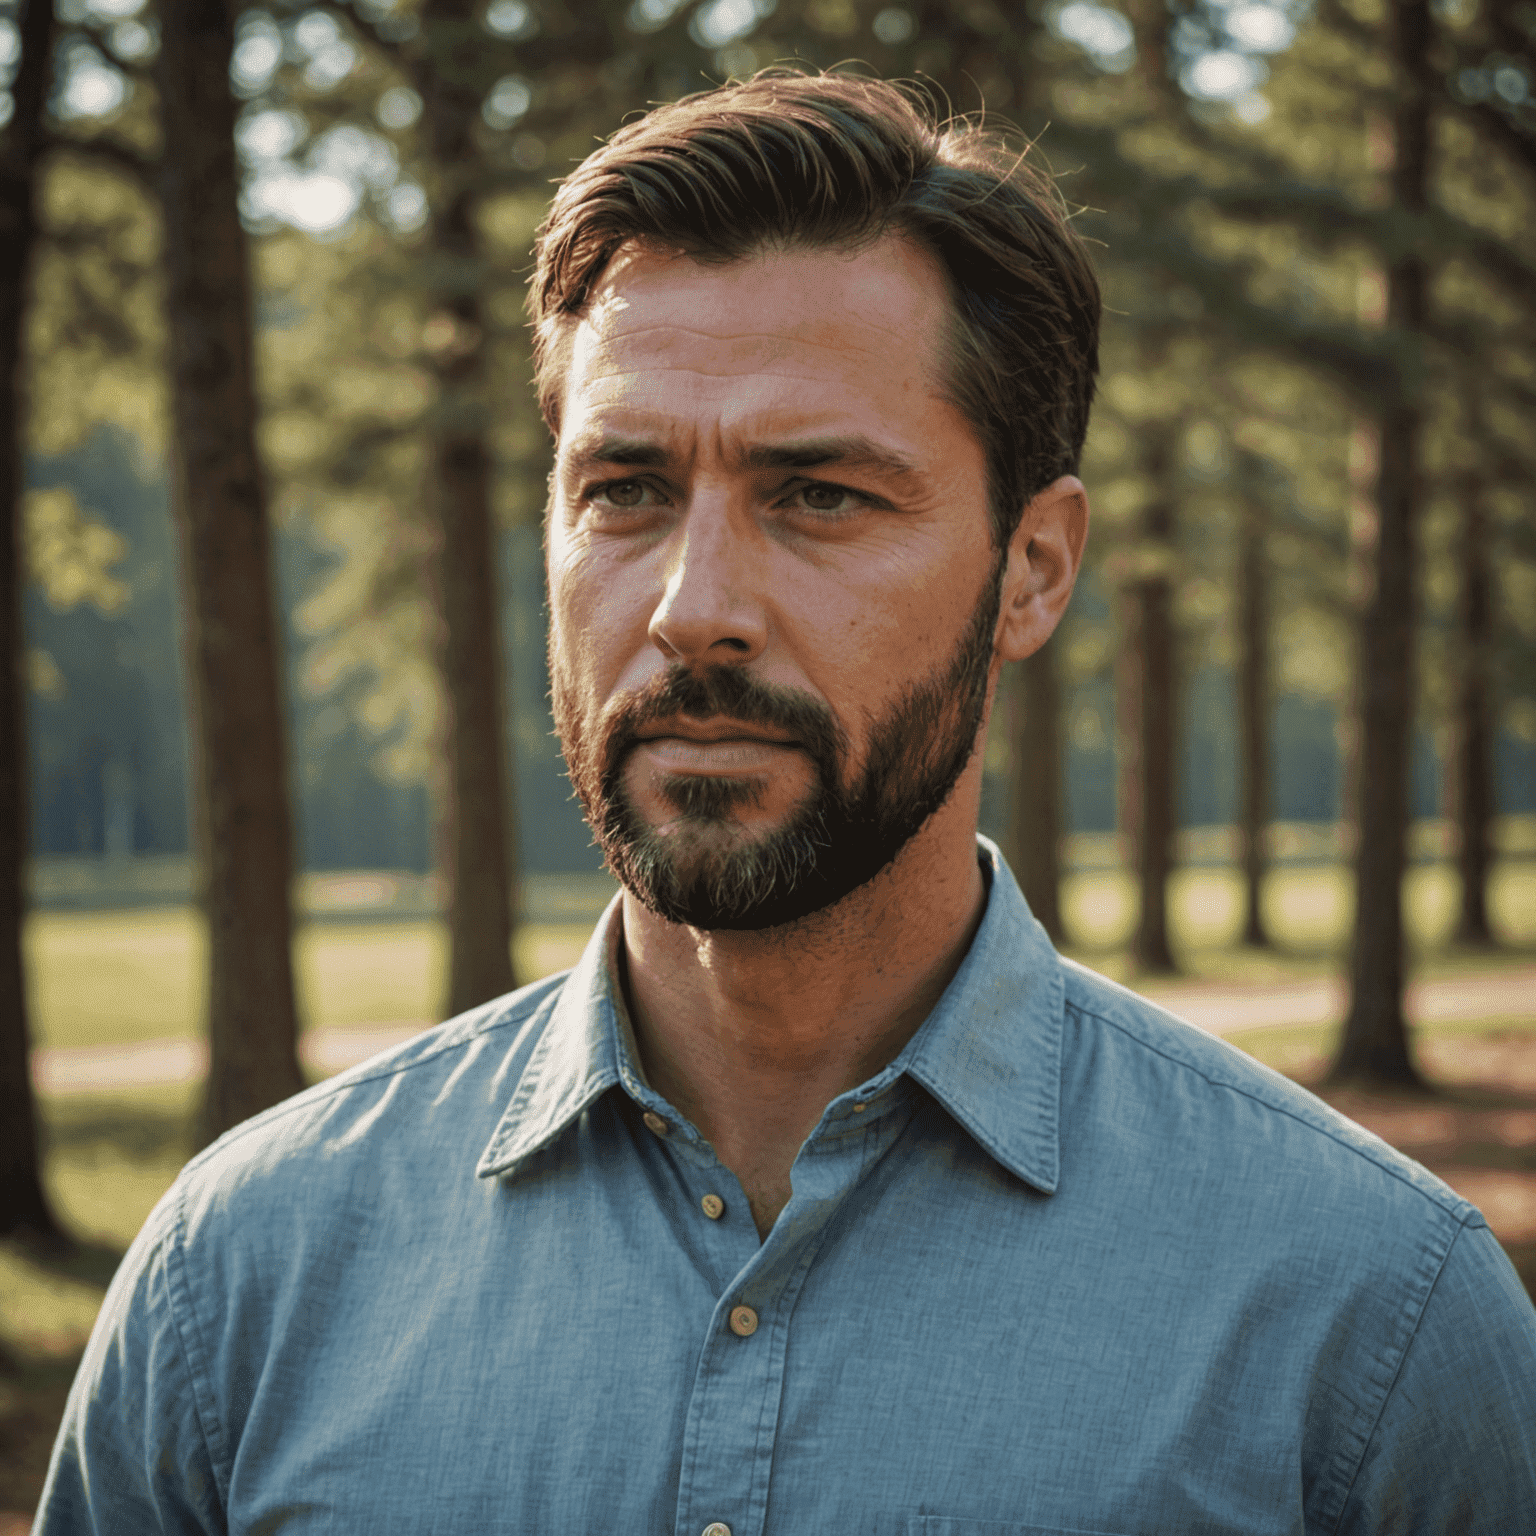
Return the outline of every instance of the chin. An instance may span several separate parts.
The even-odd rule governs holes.
[[[705,931],[758,932],[801,922],[832,907],[875,878],[893,861],[911,835],[858,835],[834,836],[821,806],[812,801],[778,826],[752,831],[735,820],[680,819],[661,826],[644,823],[626,801],[615,808],[602,840],[609,866],[622,885],[648,909],[669,922]]]

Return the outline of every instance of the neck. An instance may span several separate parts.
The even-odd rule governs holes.
[[[791,1195],[790,1170],[797,1151],[831,1100],[871,1076],[893,1060],[931,1011],[963,960],[984,909],[985,893],[973,838],[980,787],[980,761],[883,873],[832,907],[799,922],[760,932],[705,931],[665,922],[626,893],[622,910],[629,1004],[644,1068],[650,1084],[698,1127],[743,1186],[763,1236]]]

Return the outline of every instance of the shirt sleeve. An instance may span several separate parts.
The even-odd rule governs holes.
[[[1336,1529],[1340,1536],[1387,1532],[1415,1534],[1510,1532],[1527,1529],[1536,1505],[1536,1313],[1511,1263],[1485,1223],[1462,1227],[1439,1274],[1363,1457]]]
[[[70,1392],[33,1529],[34,1536],[152,1536],[208,1536],[226,1531],[223,1507],[192,1374],[174,1306],[178,1189],[174,1187],[153,1213],[126,1256],[110,1286]]]

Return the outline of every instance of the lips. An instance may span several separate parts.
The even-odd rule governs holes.
[[[760,774],[770,770],[785,752],[799,750],[794,739],[767,734],[758,729],[727,721],[699,722],[676,720],[647,726],[637,733],[635,751],[651,768],[664,773],[686,775],[711,775]]]
[[[636,740],[642,741],[675,740],[702,745],[716,745],[724,743],[750,743],[774,746],[797,746],[794,738],[731,721],[696,722],[685,719],[650,724],[635,731]]]

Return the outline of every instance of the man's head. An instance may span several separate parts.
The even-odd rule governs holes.
[[[1069,594],[1086,524],[1076,469],[1096,367],[1097,284],[1050,181],[1024,158],[973,127],[938,128],[897,88],[863,79],[769,74],[661,109],[623,130],[565,181],[540,237],[532,300],[541,401],[558,444],[548,528],[554,708],[573,781],[616,873],[653,911],[701,927],[764,928],[825,908],[879,873],[947,799],[971,760],[1000,662],[1043,644]]]

